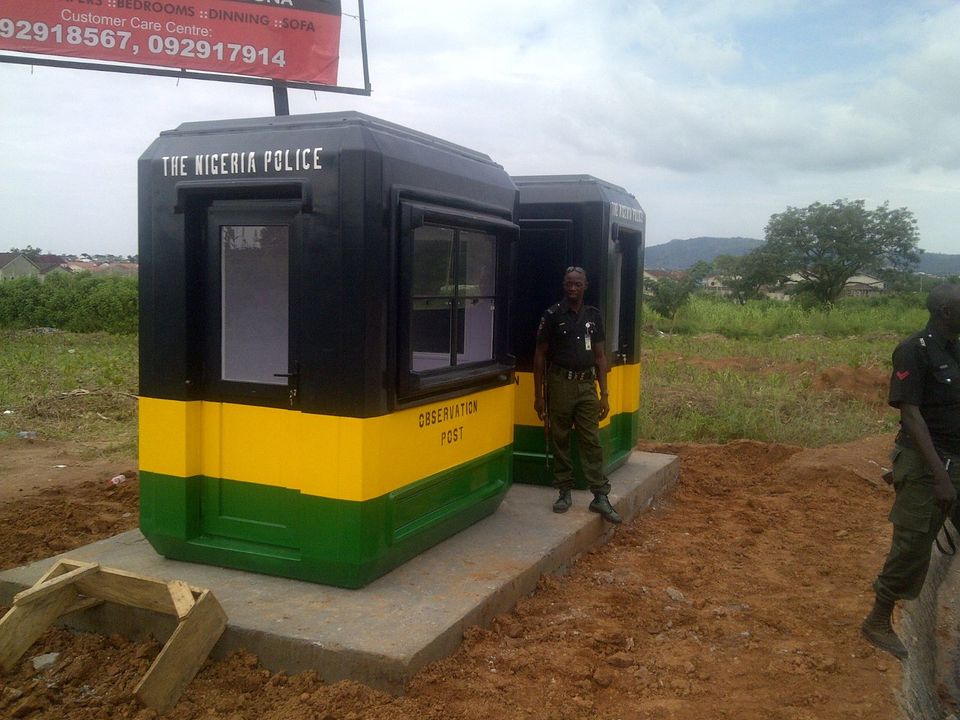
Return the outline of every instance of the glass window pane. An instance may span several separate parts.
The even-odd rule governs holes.
[[[485,233],[466,231],[460,231],[458,280],[460,284],[459,295],[471,297],[495,295],[496,265],[496,247],[495,236]]]
[[[453,229],[428,226],[423,226],[414,230],[413,282],[413,293],[414,297],[452,295],[452,291],[454,233]]]
[[[608,278],[613,281],[608,283],[607,294],[607,307],[611,309],[607,316],[612,320],[612,326],[607,328],[607,349],[610,354],[607,359],[615,358],[618,351],[624,345],[620,336],[621,304],[622,285],[624,268],[623,257],[620,245],[615,243],[610,240],[608,252]]]
[[[458,322],[460,326],[460,339],[457,358],[458,364],[493,360],[493,346],[495,303],[493,299],[487,298],[468,298],[459,300]]]
[[[281,385],[287,384],[286,378],[273,377],[275,373],[288,373],[288,304],[289,230],[288,226],[224,225],[221,229],[222,335],[222,376],[223,380]]]
[[[411,347],[412,351],[411,366],[412,371],[421,371],[451,366],[451,336],[450,327],[451,301],[447,299],[414,299],[411,323]]]

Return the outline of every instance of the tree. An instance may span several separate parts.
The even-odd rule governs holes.
[[[772,215],[765,229],[766,244],[763,250],[784,272],[799,274],[798,292],[807,293],[823,304],[832,303],[839,297],[848,279],[859,272],[879,271],[885,267],[903,271],[919,261],[919,251],[917,247],[919,237],[913,213],[905,208],[891,210],[886,202],[873,210],[866,209],[864,201],[837,200],[828,205],[815,203],[806,208],[788,207],[785,212]]]
[[[657,313],[671,321],[671,327],[677,313],[689,300],[690,296],[701,282],[712,270],[712,264],[703,260],[698,261],[677,280],[666,275],[651,284],[649,304]]]
[[[702,280],[712,272],[713,268],[712,264],[704,260],[698,260],[695,264],[688,269],[686,273],[686,277],[692,287],[702,282]]]
[[[695,283],[687,276],[682,280],[678,280],[665,276],[650,284],[650,295],[649,304],[658,314],[671,321],[671,328],[675,317],[680,308],[687,303]]]
[[[36,261],[43,252],[41,248],[35,248],[29,245],[24,248],[15,248],[17,247],[10,248],[10,252],[22,255],[32,261]]]
[[[760,247],[742,256],[721,255],[714,258],[714,265],[717,272],[724,277],[726,286],[730,288],[732,296],[737,303],[743,305],[747,300],[760,298],[762,286],[775,283],[783,274],[778,259],[765,252],[765,247]]]

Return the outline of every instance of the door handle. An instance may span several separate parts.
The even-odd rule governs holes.
[[[288,379],[289,399],[289,405],[291,408],[295,406],[298,393],[299,377],[299,362],[296,363],[297,370],[293,372],[281,373],[274,373],[273,377],[282,377]]]

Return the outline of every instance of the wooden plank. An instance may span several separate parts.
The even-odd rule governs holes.
[[[192,591],[189,585],[183,581],[179,580],[175,580],[168,583],[168,587],[172,601],[176,611],[177,617],[181,620],[186,617],[195,604],[195,599]]]
[[[147,577],[115,569],[101,567],[97,573],[81,577],[76,583],[77,589],[85,595],[108,601],[177,616],[177,611],[166,581]]]
[[[80,567],[85,567],[91,565],[96,565],[96,563],[90,563],[81,561],[77,561],[65,558],[52,565],[34,584],[35,587],[46,582],[50,579],[56,577]]]
[[[22,605],[34,602],[43,597],[58,590],[64,586],[71,584],[79,578],[97,571],[99,565],[93,564],[86,564],[86,566],[77,567],[62,574],[56,575],[36,584],[28,589],[16,594],[13,599],[13,605]],[[59,563],[55,568],[65,569],[69,567]]]
[[[16,605],[9,610],[0,621],[0,668],[6,672],[13,670],[22,655],[77,598],[77,591],[73,585],[68,585],[25,605]]]
[[[226,626],[226,614],[211,592],[207,590],[202,593],[189,613],[181,622],[134,691],[135,696],[145,705],[163,713],[174,706],[185,688],[198,672]]]

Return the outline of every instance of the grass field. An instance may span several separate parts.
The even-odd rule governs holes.
[[[742,438],[815,447],[894,430],[898,415],[882,401],[891,352],[897,341],[897,335],[841,338],[790,336],[784,338],[735,340],[714,334],[701,336],[653,335],[643,338],[641,437],[661,441],[722,442]]]
[[[0,441],[15,441],[18,432],[35,432],[40,437],[59,440],[70,440],[120,452],[136,450],[137,336],[100,333],[81,334],[77,333],[21,331],[0,331]]]
[[[925,310],[909,302],[857,303],[811,314],[783,303],[742,307],[696,297],[677,327],[700,330],[700,334],[666,334],[656,328],[660,319],[648,313],[643,348],[642,438],[660,441],[726,442],[738,437],[816,447],[892,430],[896,425],[897,415],[881,401],[892,350],[898,339],[925,323]],[[136,451],[137,338],[132,335],[84,334],[60,332],[0,331],[0,442],[16,441],[17,432],[28,431],[50,439],[75,441],[122,452]],[[742,331],[745,316],[766,327],[766,336]],[[824,374],[839,378],[841,386],[824,383]]]
[[[649,308],[645,309],[644,319],[647,330],[692,335],[714,333],[733,338],[773,338],[794,335],[819,336],[835,338],[891,333],[897,336],[905,336],[926,324],[927,317],[921,295],[892,295],[873,298],[842,298],[835,306],[806,308],[797,302],[784,302],[772,300],[750,301],[742,306],[731,301],[704,295],[693,295],[671,323]]]

